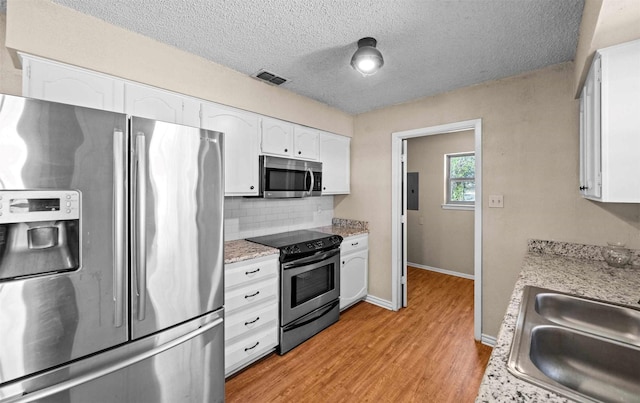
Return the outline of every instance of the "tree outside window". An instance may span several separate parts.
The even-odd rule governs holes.
[[[446,154],[446,197],[445,204],[472,205],[475,203],[475,153],[458,153],[456,154]]]

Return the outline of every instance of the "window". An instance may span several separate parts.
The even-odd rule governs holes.
[[[445,154],[445,158],[446,168],[445,172],[446,188],[446,197],[445,204],[467,206],[475,204],[475,153],[457,153],[455,154]]]

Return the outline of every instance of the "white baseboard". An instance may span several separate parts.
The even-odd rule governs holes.
[[[491,347],[495,347],[495,346],[497,339],[494,337],[483,334],[482,333],[481,339],[481,343],[487,345]]]
[[[374,305],[376,305],[386,309],[394,311],[393,310],[393,306],[391,301],[385,300],[371,295],[367,295],[365,299],[365,301]]]
[[[447,270],[429,266],[419,264],[415,263],[407,262],[407,265],[421,269],[440,273],[449,275],[468,279],[475,280],[474,275]]]

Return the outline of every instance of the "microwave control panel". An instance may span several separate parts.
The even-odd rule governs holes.
[[[80,192],[73,190],[0,190],[0,224],[28,222],[68,220],[80,219]]]

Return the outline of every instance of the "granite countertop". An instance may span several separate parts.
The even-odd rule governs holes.
[[[325,233],[334,235],[338,235],[344,238],[357,235],[366,234],[368,233],[368,230],[360,228],[348,227],[343,227],[337,226],[331,225],[333,226],[328,226],[312,228],[311,230]]]
[[[279,249],[269,247],[241,239],[239,240],[228,241],[224,243],[224,263],[227,264],[272,255],[279,255]]]
[[[366,234],[369,232],[368,227],[368,222],[348,219],[334,218],[332,220],[332,225],[328,226],[312,228],[311,230],[317,231],[329,234],[338,235],[344,238],[357,235]]]
[[[233,263],[237,262],[275,254],[279,254],[279,249],[268,247],[241,239],[237,240],[228,241],[224,243],[224,256],[225,264]],[[311,228],[309,230],[342,236],[344,238],[351,236],[368,233],[368,223],[364,221],[351,220],[347,219],[333,218],[330,226]]]
[[[574,401],[515,377],[506,368],[517,319],[524,286],[531,285],[608,301],[640,308],[638,301],[640,297],[640,270],[631,267],[619,268],[609,267],[600,257],[600,247],[557,242],[531,240],[529,244],[529,251],[525,257],[519,279],[516,283],[491,356],[475,402],[570,402]],[[635,257],[639,251],[634,251]]]

